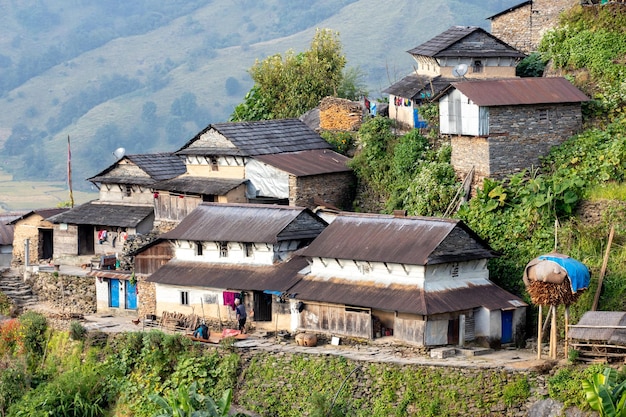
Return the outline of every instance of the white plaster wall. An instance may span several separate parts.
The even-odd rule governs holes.
[[[96,296],[96,301],[97,307],[96,305],[97,312],[105,312],[110,310],[109,303],[108,280],[97,278],[95,278]]]
[[[339,259],[329,258],[313,258],[313,263],[311,267],[311,274],[321,278],[340,278],[356,282],[368,281],[386,285],[393,284],[415,285],[422,288],[424,284],[424,267],[415,265],[404,265],[388,263],[368,262]]]
[[[185,163],[187,170],[186,176],[195,176],[215,178],[243,179],[245,171],[245,161],[244,157],[228,156],[216,156],[218,170],[214,170],[214,168],[210,158],[202,155],[190,155],[185,157]]]
[[[473,261],[448,263],[444,264],[430,265],[426,266],[425,271],[425,283],[424,287],[426,291],[438,291],[464,287],[469,284],[480,285],[486,285],[491,284],[489,281],[489,272],[487,268],[487,260],[482,259]]]
[[[475,337],[490,337],[490,311],[484,308],[479,308],[474,311],[475,329]]]
[[[389,117],[410,126],[414,126],[413,113],[413,102],[414,101],[410,100],[411,104],[410,106],[395,106],[395,98],[398,97],[394,95],[390,95],[389,100]]]
[[[230,320],[234,320],[235,316],[230,306],[225,306],[223,302],[223,289],[192,287],[157,284],[155,286],[156,310],[156,314],[160,316],[164,311],[181,313],[186,314],[193,314],[209,318],[220,319],[223,321]],[[188,305],[181,304],[181,294],[185,290],[188,294]]]
[[[252,256],[246,257],[244,244],[237,242],[228,242],[228,257],[221,257],[221,254],[219,242],[203,242],[203,248],[201,257],[197,255],[196,242],[176,240],[175,243],[175,257],[180,260],[188,261],[212,263],[235,263],[259,265],[272,265],[275,258],[274,245],[261,243],[256,243],[252,244]]]

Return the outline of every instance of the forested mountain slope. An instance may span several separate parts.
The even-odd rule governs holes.
[[[112,150],[124,146],[129,153],[174,150],[209,123],[225,121],[252,85],[247,72],[255,60],[291,49],[301,51],[307,47],[318,27],[339,31],[349,67],[360,67],[371,96],[379,97],[382,89],[411,70],[413,63],[406,51],[453,25],[488,25],[486,17],[516,3],[512,0],[468,1],[445,0],[438,3],[409,0],[388,3],[371,0],[318,0],[295,2],[279,0],[222,2],[203,0],[156,2],[151,1],[32,0],[0,4],[0,129],[1,169],[14,175],[14,180],[29,179],[64,180],[66,173],[65,163],[67,136],[71,136],[75,188],[87,186],[82,180],[113,162]]]

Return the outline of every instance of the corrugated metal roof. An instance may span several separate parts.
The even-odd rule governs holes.
[[[311,276],[306,276],[288,291],[293,296],[299,300],[339,304],[421,315],[432,315],[467,310],[479,307],[484,307],[490,310],[503,309],[510,309],[527,305],[518,297],[493,284],[477,285],[435,292],[427,292],[415,286],[401,285],[392,285],[386,286],[370,283],[357,283],[335,278],[328,280],[317,279]]]
[[[577,325],[580,326],[591,326],[586,328],[582,327],[572,327],[567,335],[570,339],[594,341],[600,341],[615,345],[626,346],[626,329],[600,328],[596,326],[626,326],[626,312],[612,311],[587,311],[581,318]]]
[[[438,95],[442,91],[449,86],[451,82],[457,80],[444,78],[438,76],[433,78],[414,74],[410,74],[392,85],[383,91],[383,93],[392,94],[399,97],[411,99],[421,99],[422,92],[423,94],[429,93],[425,101],[429,101]]]
[[[256,156],[253,158],[296,176],[307,176],[343,172],[352,171],[347,165],[350,158],[328,149],[318,149],[314,150]]]
[[[166,264],[154,273],[148,277],[147,281],[161,284],[185,286],[192,286],[223,289],[242,290],[252,290],[261,291],[265,290],[286,291],[300,279],[298,272],[305,268],[308,264],[304,258],[296,257],[288,261],[268,266],[232,264],[212,264],[197,262],[185,262],[174,259]]]
[[[104,183],[136,184],[141,185],[149,185],[156,181],[169,179],[186,173],[186,167],[182,159],[174,153],[154,153],[150,154],[143,154],[127,155],[93,177],[87,179],[88,181]],[[150,178],[144,178],[136,176],[112,176],[107,174],[117,167],[122,160],[129,161],[138,167],[147,174]]]
[[[304,256],[380,262],[399,263],[418,265],[434,264],[447,262],[491,258],[498,256],[485,242],[459,220],[422,217],[397,217],[386,215],[351,214],[343,213],[334,219],[325,230],[306,248],[301,252]]]
[[[181,155],[234,155],[251,156],[318,149],[330,149],[331,147],[319,134],[312,130],[303,122],[297,119],[279,119],[273,120],[220,123],[210,125],[185,144],[176,154]],[[221,134],[233,144],[236,148],[221,147],[217,144],[207,144],[195,143],[206,133],[212,129]]]
[[[97,203],[97,201],[92,201],[76,207],[68,211],[51,217],[47,219],[54,223],[80,224],[89,225],[97,225],[123,227],[135,227],[140,223],[153,214],[153,206],[147,206]]]
[[[510,57],[523,58],[524,54],[477,26],[454,26],[416,47],[408,51],[411,55],[421,55],[431,57]],[[496,41],[486,43],[475,40],[469,41],[465,38],[476,38],[479,36],[487,36]]]
[[[214,178],[187,176],[180,176],[180,177],[158,182],[153,185],[153,189],[175,192],[200,194],[203,195],[223,195],[248,181],[244,179],[232,179]]]
[[[114,279],[130,280],[132,275],[131,271],[123,270],[93,270],[89,272],[88,271],[87,276],[93,277]]]
[[[536,104],[575,103],[589,101],[588,97],[563,77],[544,77],[530,78],[518,78],[491,80],[482,80],[455,82],[451,85],[469,98],[475,104],[479,106],[529,105]]]
[[[317,236],[327,223],[308,209],[300,207],[274,205],[250,204],[202,203],[180,222],[177,227],[160,236],[164,239],[180,239],[192,241],[216,241],[266,243],[275,243],[283,240],[296,239],[311,239]]]

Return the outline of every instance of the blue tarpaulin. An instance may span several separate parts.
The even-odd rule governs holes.
[[[551,261],[556,263],[565,269],[567,273],[571,286],[572,293],[576,293],[580,290],[587,289],[590,282],[590,273],[587,267],[581,262],[569,257],[559,257],[544,255],[537,259]]]

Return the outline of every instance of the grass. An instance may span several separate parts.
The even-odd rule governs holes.
[[[626,183],[617,183],[613,182],[596,186],[589,191],[589,200],[611,200],[626,201]]]

